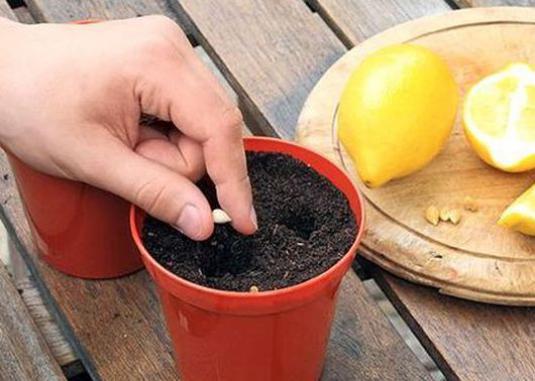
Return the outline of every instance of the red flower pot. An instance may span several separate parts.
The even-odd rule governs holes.
[[[55,268],[70,275],[94,279],[118,277],[140,269],[143,265],[128,231],[128,214],[129,204],[121,198],[83,183],[58,178],[40,173],[25,164],[13,155],[8,153],[8,158],[14,173],[34,240],[42,259]]]
[[[174,346],[177,370],[183,380],[204,381],[218,380],[241,381],[297,381],[318,380],[321,373],[340,282],[350,267],[363,231],[364,217],[362,197],[346,174],[334,164],[318,154],[295,144],[275,139],[254,137],[245,139],[245,150],[285,153],[305,162],[328,179],[347,197],[359,227],[358,232],[350,249],[340,261],[320,275],[300,284],[279,290],[256,293],[229,292],[207,288],[177,277],[155,261],[144,247],[140,237],[145,214],[136,207],[132,207],[130,217],[131,231],[146,267],[158,286],[164,313]]]

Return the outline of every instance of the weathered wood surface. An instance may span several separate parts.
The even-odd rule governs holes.
[[[34,278],[27,276],[15,280],[15,285],[24,303],[37,327],[42,334],[53,356],[60,366],[68,366],[77,360],[77,358],[68,342],[66,340],[56,321],[51,315],[46,304],[45,304],[41,295],[35,284]]]
[[[13,12],[16,16],[18,20],[19,21],[26,24],[31,24],[35,23],[35,21],[26,6],[21,6],[16,8],[15,9],[14,7]]]
[[[445,1],[441,0],[376,0],[372,1],[360,0],[311,0],[312,5],[346,45],[351,47],[379,32],[396,25],[419,17],[447,11],[451,9]]]
[[[133,1],[125,0],[86,0],[82,1],[62,0],[27,0],[26,3],[29,10],[36,21],[41,22],[54,22],[59,23],[90,19],[120,19],[153,14],[166,14],[180,24],[186,33],[189,34],[191,27],[181,14],[170,10],[170,1],[166,0],[137,0]]]
[[[0,17],[4,17],[8,18],[12,20],[16,20],[17,19],[15,15],[9,6],[6,0],[0,0]]]
[[[346,380],[372,380],[393,381],[404,380],[411,381],[431,379],[424,367],[401,339],[387,320],[354,272],[350,271],[343,280],[325,366],[322,379],[335,381]]]
[[[319,18],[310,11],[303,1],[295,0],[286,1],[240,0],[219,1],[215,0],[195,1],[181,1],[174,8],[190,17],[195,25],[194,36],[203,46],[218,66],[238,94],[244,106],[265,133],[288,138],[292,138],[299,111],[308,93],[324,71],[345,51],[344,46]]]
[[[412,284],[379,270],[373,274],[400,313],[428,350],[448,379],[454,380],[473,381],[497,380],[504,381],[531,381],[535,379],[535,345],[534,341],[535,321],[535,308],[494,306],[461,300],[448,296],[436,294],[435,290]]]
[[[0,380],[26,380],[30,381],[51,380],[65,380],[64,376],[32,319],[18,292],[14,286],[4,266],[0,263],[0,374]]]
[[[35,20],[41,22],[56,22],[61,23],[89,19],[105,19],[126,18],[157,13],[161,13],[161,6],[155,1],[132,1],[120,0],[116,1],[96,0],[73,1],[69,0],[29,0],[25,2]]]
[[[535,6],[535,0],[455,0],[455,3],[462,7],[481,7],[502,6]]]

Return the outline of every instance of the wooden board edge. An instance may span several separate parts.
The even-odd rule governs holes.
[[[439,292],[443,294],[476,302],[499,305],[528,307],[535,306],[535,290],[533,295],[519,295],[512,293],[506,293],[502,294],[494,292],[486,292],[482,290],[476,290],[457,284],[451,284],[436,278],[417,273],[407,268],[401,267],[396,263],[362,245],[359,249],[359,254],[366,259],[395,276],[425,286],[435,288]]]
[[[455,10],[457,17],[450,17],[450,12],[425,17],[402,24],[387,30],[365,41],[348,52],[332,65],[312,90],[304,105],[298,120],[295,138],[298,142],[316,149],[322,144],[320,151],[336,161],[337,156],[328,142],[320,141],[314,137],[313,120],[315,113],[312,105],[318,102],[314,100],[326,85],[328,76],[340,67],[365,55],[383,45],[407,41],[426,34],[427,25],[439,20],[442,26],[441,31],[464,25],[501,22],[518,22],[519,17],[524,22],[535,22],[535,8],[513,7],[490,7],[488,8]],[[458,267],[444,267],[446,276],[441,278],[436,276],[437,268],[422,273],[409,272],[408,263],[414,264],[415,258],[411,257],[410,247],[401,248],[389,258],[379,253],[384,252],[385,247],[380,238],[380,229],[377,229],[373,243],[368,233],[363,240],[363,246],[369,248],[362,250],[363,256],[392,273],[408,280],[436,288],[442,293],[470,300],[494,304],[526,306],[535,306],[535,290],[531,293],[517,292],[518,284],[497,284],[496,279],[486,280],[476,289],[475,285],[468,282],[459,281],[453,282],[451,276],[466,270]],[[487,266],[495,268],[498,273],[520,270],[525,267],[525,263],[508,261],[489,257]],[[444,249],[452,258],[463,254],[460,250],[444,246]],[[402,250],[405,263],[394,260]],[[377,210],[368,204],[369,213],[381,213]],[[419,243],[425,245],[424,238],[414,234]],[[533,272],[535,272],[535,263],[533,263]],[[454,259],[449,263],[454,266]]]

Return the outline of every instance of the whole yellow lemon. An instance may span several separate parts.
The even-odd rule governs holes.
[[[378,187],[392,179],[402,177],[421,169],[439,153],[450,133],[455,119],[458,101],[458,89],[451,72],[441,57],[426,48],[414,45],[400,44],[381,49],[368,56],[351,75],[341,96],[338,113],[338,131],[339,139],[350,155],[363,182],[370,187]]]

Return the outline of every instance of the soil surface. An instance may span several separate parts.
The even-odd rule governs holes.
[[[214,233],[208,240],[198,242],[191,240],[168,225],[152,217],[147,217],[143,230],[143,241],[146,248],[161,265],[181,277],[198,284],[222,290],[249,291],[253,285],[261,291],[279,289],[300,283],[320,274],[335,264],[349,249],[355,237],[357,226],[345,197],[321,175],[303,163],[283,154],[261,153],[247,153],[247,159],[259,229],[253,236],[245,236],[235,231],[230,224],[216,225]],[[204,178],[198,185],[210,201],[212,208],[218,207],[214,187],[210,180]]]

